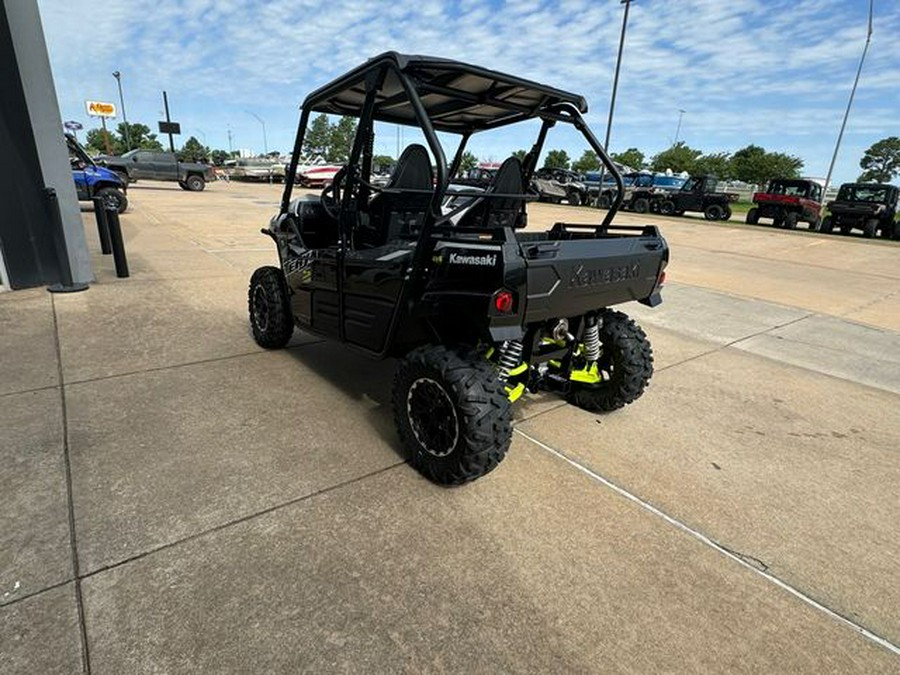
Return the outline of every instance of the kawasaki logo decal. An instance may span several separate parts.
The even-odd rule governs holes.
[[[569,283],[569,287],[581,287],[614,283],[638,277],[640,274],[640,264],[634,264],[632,265],[608,268],[590,269],[585,270],[583,264],[573,268],[573,274]]]
[[[449,257],[449,263],[454,264],[480,266],[492,266],[496,265],[497,259],[497,254],[471,255],[464,255],[456,253],[451,253]]]

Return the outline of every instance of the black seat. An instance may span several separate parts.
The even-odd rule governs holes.
[[[508,158],[502,163],[493,180],[486,190],[486,193],[508,195],[503,197],[489,197],[482,200],[463,215],[458,224],[460,226],[488,227],[493,228],[514,227],[523,227],[525,223],[524,203],[526,198],[522,163],[514,156]]]
[[[407,147],[400,156],[389,181],[385,186],[385,192],[378,193],[369,203],[369,226],[360,228],[358,240],[358,246],[369,247],[381,246],[389,241],[410,234],[421,225],[429,208],[434,188],[434,179],[430,158],[425,147],[417,143]],[[390,192],[386,190],[409,190],[412,192]]]

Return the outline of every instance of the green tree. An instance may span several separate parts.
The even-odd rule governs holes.
[[[889,183],[895,176],[900,175],[900,137],[888,137],[875,143],[866,150],[859,164],[863,171],[858,180],[862,182],[872,182]]]
[[[460,172],[465,172],[476,167],[478,163],[478,158],[472,153],[466,150],[461,157],[460,168]]]
[[[120,140],[113,132],[105,131],[101,128],[87,130],[85,146],[89,153],[94,155],[103,154],[120,155],[124,150]]]
[[[209,155],[212,162],[217,166],[222,166],[226,160],[230,157],[228,151],[217,149],[211,151]]]
[[[128,123],[127,126],[130,143],[130,149],[141,149],[162,151],[163,147],[156,134],[153,134],[148,126],[140,123]],[[117,132],[119,139],[121,139],[123,149],[125,149],[126,143],[126,123],[122,122],[117,125]]]
[[[629,167],[636,170],[640,170],[644,167],[645,159],[645,155],[636,148],[632,147],[621,153],[613,153],[610,155],[611,159],[619,164]]]
[[[524,162],[525,158],[528,153],[528,151],[524,149],[520,149],[513,152],[512,156],[516,157],[520,162]]]
[[[204,146],[192,135],[184,144],[180,150],[176,153],[179,160],[188,162],[195,161],[201,161],[208,160],[210,153],[209,148]]]
[[[600,161],[598,155],[592,150],[589,149],[584,151],[584,152],[580,158],[572,164],[572,169],[579,173],[585,173],[589,171],[594,171],[600,169]]]
[[[679,142],[667,149],[659,153],[652,158],[650,166],[653,171],[662,172],[668,170],[678,173],[684,172],[693,173],[696,171],[696,163],[702,152],[686,145],[683,141]]]
[[[544,164],[544,168],[553,169],[559,168],[564,169],[569,169],[571,160],[565,150],[550,150],[547,154]]]
[[[372,167],[375,172],[384,172],[394,165],[395,161],[390,155],[375,155],[372,159]]]
[[[326,152],[326,160],[330,162],[343,163],[348,160],[356,133],[357,125],[356,119],[351,117],[341,117],[337,124],[331,126],[329,145]]]
[[[773,178],[798,178],[804,162],[799,158],[782,153],[774,153],[765,151],[762,147],[751,144],[735,152],[731,159],[731,171],[733,178],[749,183],[762,184]]]
[[[308,127],[305,135],[303,147],[303,152],[311,157],[319,155],[324,158],[327,154],[332,138],[331,125],[326,114],[322,113],[316,117]]]
[[[696,161],[695,168],[696,173],[706,175],[712,175],[723,180],[728,180],[732,178],[731,157],[729,153],[725,152],[718,152],[720,153],[704,154]]]

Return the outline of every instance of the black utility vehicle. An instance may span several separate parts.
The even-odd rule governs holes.
[[[655,210],[664,215],[683,215],[686,211],[702,212],[707,220],[728,220],[732,214],[729,204],[732,199],[731,195],[715,191],[719,182],[712,176],[695,176],[686,181],[679,190],[660,195],[651,203],[651,209]]]
[[[545,167],[535,172],[531,182],[532,190],[536,193],[541,201],[546,201],[558,204],[564,199],[571,205],[578,206],[588,201],[588,190],[580,175],[566,169]]]
[[[669,194],[679,190],[685,182],[684,178],[662,174],[656,174],[640,172],[625,175],[625,185],[622,203],[622,208],[642,214],[652,210],[654,204]],[[614,187],[604,189],[599,198],[599,207],[608,208],[615,198],[618,190]]]
[[[782,227],[786,229],[795,229],[799,221],[806,222],[811,230],[818,230],[820,226],[822,190],[822,186],[814,181],[806,179],[775,179],[770,181],[764,191],[753,195],[754,207],[750,208],[746,215],[746,224],[758,224],[760,218],[771,218],[775,227]]]
[[[849,183],[841,185],[836,199],[826,204],[830,214],[822,221],[821,232],[832,232],[836,226],[842,234],[848,234],[854,228],[862,231],[865,237],[873,237],[879,232],[883,238],[900,239],[900,224],[894,221],[897,210],[899,189],[895,186],[887,184],[863,183]]]
[[[373,357],[401,357],[393,383],[392,404],[399,437],[416,469],[441,484],[461,484],[491,471],[504,457],[511,441],[511,404],[527,390],[552,389],[589,411],[611,411],[630,403],[642,394],[653,372],[652,351],[644,333],[630,318],[610,306],[633,300],[657,306],[669,253],[666,242],[655,227],[615,227],[610,224],[618,202],[599,225],[557,223],[545,231],[525,231],[527,187],[549,130],[558,123],[575,125],[621,185],[620,176],[581,116],[588,109],[582,97],[516,77],[449,60],[389,52],[374,58],[309,95],[303,105],[289,173],[294,173],[311,114],[324,113],[354,116],[360,119],[348,162],[321,194],[291,201],[292,184],[286,183],[280,210],[263,232],[275,241],[282,266],[258,268],[250,280],[249,311],[253,334],[258,344],[271,349],[286,345],[295,327],[344,342]],[[537,139],[523,162],[512,156],[503,162],[487,189],[451,186],[471,134],[534,119],[542,121]],[[378,189],[370,183],[375,121],[419,127],[428,145],[411,145],[404,150],[388,183]],[[460,139],[452,161],[448,162],[436,132],[455,135]]]

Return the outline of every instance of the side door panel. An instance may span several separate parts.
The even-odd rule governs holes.
[[[373,351],[383,350],[394,311],[412,255],[412,247],[404,243],[396,245],[388,245],[366,250],[348,252],[343,264],[344,299],[343,327],[346,341]]]

